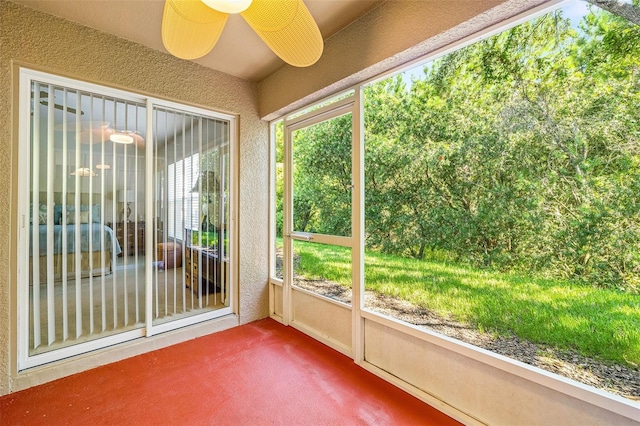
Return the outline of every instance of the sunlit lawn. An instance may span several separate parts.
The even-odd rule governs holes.
[[[403,299],[444,316],[449,315],[459,322],[471,324],[479,330],[503,336],[514,336],[561,349],[574,349],[585,355],[634,366],[640,365],[640,296],[623,292],[583,286],[566,281],[544,279],[492,272],[441,262],[421,261],[367,251],[365,258],[365,288]],[[296,273],[312,278],[324,278],[350,287],[351,250],[347,248],[295,241],[295,252],[301,259]]]

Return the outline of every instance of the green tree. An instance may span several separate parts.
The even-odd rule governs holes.
[[[558,11],[448,55],[426,68],[424,79],[412,82],[409,90],[399,76],[367,89],[367,166],[366,185],[368,243],[383,250],[422,258],[425,248],[444,249],[474,263],[498,267],[545,271],[603,285],[637,286],[637,277],[637,189],[637,119],[633,111],[637,110],[637,27],[605,12],[594,13],[583,22],[583,33],[576,32]]]
[[[351,113],[295,131],[293,137],[294,229],[298,231],[347,236],[351,235],[351,211],[352,179],[351,167],[352,149],[352,122]]]

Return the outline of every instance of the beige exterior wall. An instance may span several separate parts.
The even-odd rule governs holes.
[[[244,323],[268,316],[268,298],[267,275],[268,268],[267,215],[263,214],[268,204],[268,125],[260,120],[257,111],[257,89],[256,85],[144,47],[125,40],[62,20],[4,0],[0,0],[0,395],[22,387],[16,374],[15,343],[16,312],[15,232],[17,222],[14,204],[17,184],[17,70],[20,65],[77,79],[238,115],[240,145],[239,154],[239,239],[240,277],[239,322]],[[110,357],[103,357],[103,362],[108,362]],[[49,379],[60,375],[50,374]]]

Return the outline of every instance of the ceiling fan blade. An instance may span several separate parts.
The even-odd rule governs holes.
[[[77,114],[77,110],[75,108],[67,107],[66,108],[62,105],[58,104],[54,104],[54,108],[62,111],[66,111],[68,113],[73,114]],[[40,100],[40,104],[44,106],[48,106],[49,105],[48,101],[44,100]],[[84,115],[84,111],[80,111],[80,115]]]
[[[72,114],[77,114],[78,111],[74,108],[67,106],[65,109],[65,106],[61,104],[56,104],[54,100],[54,108]],[[47,91],[41,90],[39,93],[40,100],[40,104],[44,106],[48,106],[49,104],[48,100],[49,96],[49,92]],[[31,99],[34,99],[34,91],[31,94]],[[84,111],[80,111],[80,115],[84,115]]]
[[[145,147],[145,141],[144,137],[137,132],[129,132],[131,133],[127,133],[133,138],[133,144],[139,149],[144,149]]]
[[[211,50],[218,40],[228,18],[228,14],[211,9],[199,0],[166,0],[165,5],[162,26],[162,38],[165,48],[173,55],[182,59],[195,59],[203,56]]]
[[[93,120],[89,120],[83,119],[79,121],[80,123],[80,132],[88,132],[94,129],[99,130],[109,128],[110,123],[105,121]],[[65,131],[73,133],[77,131],[77,123],[76,119],[72,119],[57,123],[53,126],[55,131]]]
[[[144,149],[145,147],[145,139],[140,135],[136,134],[135,136],[134,134],[134,142],[135,146],[139,149]]]
[[[303,67],[313,65],[320,57],[323,51],[323,39],[318,27],[302,0],[254,0],[250,7],[240,14],[269,47],[274,52],[283,60],[292,66]]]
[[[108,122],[106,125],[98,126],[91,128],[85,128],[81,130],[81,143],[91,143],[95,144],[107,141],[109,141],[110,136],[114,133],[114,130],[110,128]]]

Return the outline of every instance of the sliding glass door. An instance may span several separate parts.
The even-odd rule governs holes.
[[[26,368],[230,313],[230,255],[233,244],[230,229],[230,166],[232,162],[233,118],[168,102],[153,101],[133,94],[22,69],[21,84],[19,212],[21,219],[19,243],[19,369]]]

